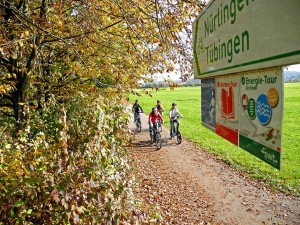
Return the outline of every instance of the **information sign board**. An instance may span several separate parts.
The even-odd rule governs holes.
[[[283,107],[282,103],[283,95],[283,90],[282,69],[274,69],[265,71],[248,73],[241,76],[240,83],[240,94],[239,99],[240,103],[239,112],[239,146],[244,149],[275,167],[280,169],[281,154],[281,142]]]
[[[202,124],[222,137],[234,144],[244,149],[250,153],[276,168],[280,170],[281,164],[281,139],[283,111],[283,73],[281,68],[274,68],[260,71],[255,71],[233,75],[228,75],[212,78],[202,79],[201,95],[202,119]]]

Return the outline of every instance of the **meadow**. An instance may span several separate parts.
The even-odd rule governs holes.
[[[246,174],[272,188],[289,194],[295,195],[300,197],[300,120],[299,116],[300,108],[300,83],[287,83],[284,87],[284,103],[282,141],[282,164],[280,171],[274,168],[242,149],[232,144],[206,128],[201,123],[201,87],[181,87],[174,90],[166,89],[159,89],[158,91],[147,89],[147,91],[151,93],[152,97],[146,95],[144,91],[140,89],[135,90],[142,96],[131,95],[130,99],[132,103],[138,98],[144,110],[147,115],[151,112],[151,108],[155,106],[157,100],[161,100],[166,112],[163,117],[166,122],[164,126],[169,127],[168,112],[173,102],[176,102],[177,106],[184,118],[181,119],[181,131],[184,137],[197,144],[206,151],[217,156],[217,158],[224,161],[240,172]]]

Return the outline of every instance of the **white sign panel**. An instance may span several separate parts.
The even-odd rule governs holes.
[[[195,78],[204,78],[214,76],[273,67],[300,63],[300,0],[212,0],[211,2],[193,23],[194,53],[194,70]]]
[[[273,69],[265,71],[248,73],[241,76],[240,85],[240,94],[239,101],[240,99],[239,120],[239,141],[240,147],[246,150],[261,159],[280,170],[281,152],[281,141],[283,109],[283,90],[282,69]]]

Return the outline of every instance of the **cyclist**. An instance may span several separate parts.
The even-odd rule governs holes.
[[[162,105],[160,100],[157,100],[157,104],[156,104],[155,108],[157,108],[159,113],[160,113],[161,116],[163,116],[163,114],[165,111]]]
[[[143,110],[139,103],[139,99],[138,101],[137,99],[132,107],[132,111],[134,114],[134,123],[136,123],[136,121],[139,115],[139,113],[143,113]]]
[[[152,112],[149,115],[148,120],[149,126],[149,130],[150,134],[152,132],[153,124],[154,123],[158,121],[156,120],[160,120],[162,124],[163,123],[164,123],[163,119],[159,113],[157,108],[153,107],[155,108],[152,108]]]
[[[176,118],[181,117],[183,117],[181,113],[179,111],[176,106],[176,103],[172,103],[172,106],[169,112],[170,124],[170,139],[172,139],[174,134],[173,135],[174,127],[174,123],[177,123],[178,127],[179,130],[180,123],[178,119]]]

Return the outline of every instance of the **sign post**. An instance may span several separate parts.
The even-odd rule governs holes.
[[[282,66],[300,63],[300,30],[299,26],[300,16],[300,0],[212,0],[194,22],[193,29],[194,77],[202,80],[202,124],[224,138],[237,145],[276,168],[281,169],[281,141],[283,109],[283,77]]]

